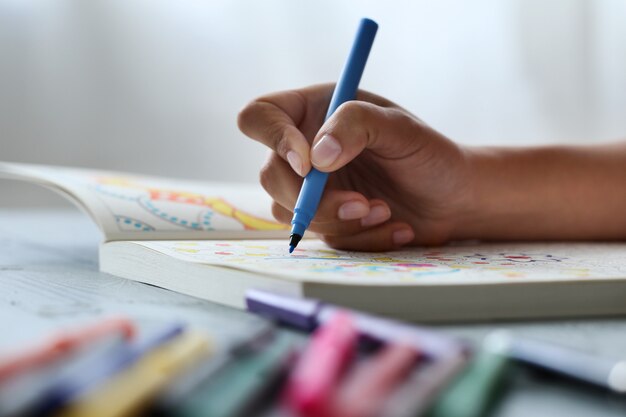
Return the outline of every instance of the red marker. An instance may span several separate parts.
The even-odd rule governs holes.
[[[330,417],[371,417],[379,415],[384,407],[388,396],[410,373],[421,355],[414,347],[404,344],[397,343],[386,346],[372,358],[361,363],[347,376],[346,381],[338,390],[332,403]]]
[[[135,327],[128,319],[122,318],[111,318],[85,327],[72,332],[61,332],[53,336],[39,345],[24,349],[4,357],[0,357],[0,382],[20,372],[55,361],[64,355],[88,343],[93,342],[107,335],[118,333],[122,334],[125,338],[129,339],[133,337],[135,333]]]
[[[358,335],[356,328],[350,315],[344,312],[339,312],[324,325],[315,332],[309,345],[303,353],[287,383],[284,400],[287,407],[298,415],[305,417],[324,417],[328,415],[332,395],[344,371],[352,359],[357,345]]]

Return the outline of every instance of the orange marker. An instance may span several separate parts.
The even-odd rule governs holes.
[[[61,332],[49,338],[40,344],[19,351],[4,357],[0,357],[0,382],[20,372],[52,362],[88,343],[94,342],[103,337],[112,334],[120,333],[127,339],[131,339],[135,333],[135,327],[131,321],[125,318],[117,317],[104,320],[71,332]]]
[[[396,387],[412,370],[414,365],[421,355],[414,347],[404,344],[397,343],[388,345],[372,358],[368,359],[356,366],[354,370],[346,377],[346,382],[340,386],[333,400],[329,415],[333,417],[371,417],[379,415],[384,406],[387,397]]]

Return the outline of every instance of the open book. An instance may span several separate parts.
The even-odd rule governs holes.
[[[255,288],[321,299],[337,304],[381,314],[419,321],[471,320],[626,314],[626,243],[462,243],[436,248],[418,248],[386,253],[335,251],[316,239],[303,240],[293,254],[288,253],[288,227],[273,221],[270,212],[270,200],[259,187],[229,183],[202,183],[118,173],[0,162],[0,177],[29,181],[46,186],[67,196],[89,214],[105,235],[100,250],[100,267],[102,271],[232,306],[243,307],[245,289]]]

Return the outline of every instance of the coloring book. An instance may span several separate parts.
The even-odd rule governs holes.
[[[42,184],[67,196],[91,216],[103,232],[104,241],[100,249],[100,266],[102,271],[232,306],[243,308],[245,289],[256,288],[321,299],[337,304],[381,314],[419,321],[475,320],[625,314],[626,310],[626,243],[492,243],[460,242],[438,248],[414,248],[384,253],[370,253],[333,250],[316,239],[304,239],[292,255],[288,253],[288,227],[271,219],[269,198],[260,188],[252,185],[183,181],[130,174],[22,164],[1,163],[0,176]]]
[[[270,199],[260,188],[250,185],[231,183],[199,183],[131,174],[60,167],[7,163],[0,163],[0,176],[39,183],[65,195],[90,215],[103,232],[105,241],[124,240],[187,239],[218,239],[283,237],[288,236],[288,227],[273,220],[270,209]]]

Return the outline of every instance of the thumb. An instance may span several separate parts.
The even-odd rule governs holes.
[[[403,111],[396,108],[381,107],[371,103],[360,101],[350,101],[341,105],[319,130],[313,141],[310,156],[312,165],[317,169],[324,172],[336,171],[357,157],[363,150],[367,149],[384,158],[397,159],[416,152],[422,145],[419,133],[422,127],[420,122]]]

